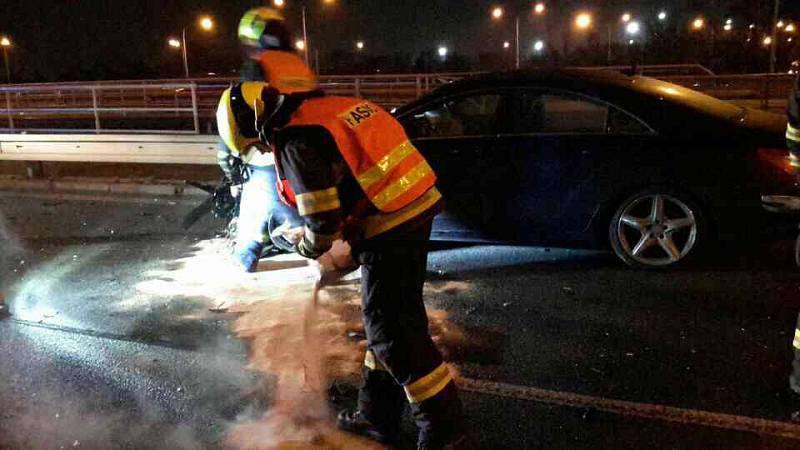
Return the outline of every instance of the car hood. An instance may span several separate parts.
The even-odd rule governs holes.
[[[777,114],[749,108],[745,108],[744,114],[739,121],[744,127],[766,133],[783,136],[786,130],[787,119],[785,115]]]

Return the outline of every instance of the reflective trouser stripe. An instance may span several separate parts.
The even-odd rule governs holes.
[[[800,351],[800,329],[796,329],[793,342],[793,345],[796,350]]]
[[[420,403],[440,393],[453,379],[448,366],[443,362],[439,367],[424,377],[403,387],[410,403]]]
[[[787,128],[786,135],[787,140],[793,141],[796,143],[800,143],[800,129],[794,127],[790,124],[787,124]]]
[[[371,350],[367,350],[365,356],[364,365],[371,370],[385,371],[387,370],[383,364],[376,358],[374,354]]]

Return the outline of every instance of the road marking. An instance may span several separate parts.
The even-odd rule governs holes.
[[[116,194],[112,193],[104,194],[78,194],[56,193],[44,193],[13,191],[8,191],[4,192],[0,192],[0,198],[8,198],[17,199],[22,198],[46,200],[76,201],[93,202],[103,202],[129,204],[141,204],[145,203],[158,204],[166,206],[177,203],[186,204],[197,204],[206,198],[199,196],[183,196],[167,197],[154,195],[152,196],[144,196],[140,194],[136,197],[126,196],[126,194]]]
[[[610,399],[565,392],[466,378],[458,378],[458,387],[465,391],[518,400],[524,400],[577,408],[590,408],[620,415],[694,425],[749,432],[786,438],[800,439],[800,425],[784,422],[667,406]]]

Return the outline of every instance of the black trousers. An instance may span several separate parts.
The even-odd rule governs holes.
[[[428,244],[432,227],[429,220],[410,229],[389,232],[375,239],[354,245],[353,255],[361,265],[363,318],[368,344],[368,352],[364,369],[364,383],[359,394],[359,410],[374,424],[388,428],[396,427],[408,398],[417,425],[420,429],[420,439],[424,441],[442,441],[460,429],[462,418],[462,411],[456,388],[429,333],[427,316],[422,296],[427,264]]]
[[[796,393],[800,395],[800,315],[798,315],[798,320],[793,339],[794,358],[793,363],[793,371],[790,380],[791,389]]]

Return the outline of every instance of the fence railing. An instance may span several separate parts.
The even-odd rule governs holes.
[[[224,89],[236,82],[236,78],[208,78],[182,81],[170,80],[119,81],[115,82],[0,85],[0,133],[91,133],[98,134],[117,133],[214,134],[214,118],[219,96]],[[472,74],[462,73],[444,74],[373,75],[353,76],[325,76],[320,78],[320,87],[329,94],[363,97],[389,108],[400,106],[443,85]],[[709,75],[701,71],[699,75],[660,76],[660,78],[724,99],[763,109],[777,109],[782,107],[791,87],[792,75]]]

